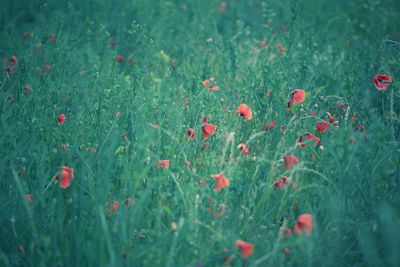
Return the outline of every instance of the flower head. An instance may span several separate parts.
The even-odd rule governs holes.
[[[373,79],[374,84],[377,89],[380,90],[386,90],[390,82],[391,83],[392,81],[392,77],[388,75],[384,74],[377,74]]]
[[[246,242],[242,240],[237,240],[236,243],[236,247],[241,251],[242,257],[247,258],[245,257],[249,257],[252,253],[253,255],[254,249],[254,244]]]
[[[297,219],[295,224],[295,228],[296,232],[301,233],[307,234],[311,234],[313,227],[313,219],[312,215],[311,215],[307,213],[300,215]]]
[[[60,171],[57,177],[56,178],[56,182],[59,182],[61,179],[60,186],[61,188],[65,189],[69,187],[74,177],[74,169],[66,166],[63,166]]]
[[[219,191],[224,188],[229,186],[230,184],[230,182],[228,178],[223,175],[225,174],[221,173],[219,174],[213,174],[212,176],[216,181],[215,186],[215,190],[218,191]]]
[[[291,103],[293,104],[297,104],[303,102],[305,99],[305,91],[301,89],[295,89],[292,94],[291,97]]]
[[[58,118],[58,122],[60,125],[64,123],[66,118],[65,114],[59,114]]]
[[[330,126],[330,125],[327,121],[323,120],[320,120],[320,121],[316,123],[316,130],[321,133],[323,133],[327,132]]]
[[[290,170],[292,166],[293,165],[297,165],[299,162],[298,158],[296,156],[292,155],[286,155],[284,156],[284,160],[285,168],[288,170]]]
[[[244,144],[239,144],[237,148],[240,150],[238,151],[242,151],[245,155],[250,156],[250,153],[246,145]]]
[[[192,139],[196,137],[196,134],[193,128],[189,128],[187,131],[187,137],[190,139]]]
[[[240,104],[236,111],[239,115],[243,117],[247,120],[251,120],[252,118],[252,112],[250,108],[250,107],[245,104]]]
[[[158,167],[164,169],[169,169],[170,164],[170,160],[161,160],[157,162],[156,165]]]

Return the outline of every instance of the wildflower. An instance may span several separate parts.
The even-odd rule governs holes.
[[[196,137],[196,134],[193,128],[189,128],[187,131],[187,137],[190,139],[192,139]]]
[[[65,189],[69,187],[74,177],[74,169],[66,166],[63,166],[60,171],[58,175],[56,176],[55,181],[58,182],[61,180],[60,187],[64,189]]]
[[[29,90],[30,92],[30,87],[28,85],[24,85],[26,86],[23,86],[23,89],[28,92]]]
[[[321,133],[326,133],[329,128],[330,124],[326,121],[325,120],[321,120],[317,123],[316,124],[316,130]]]
[[[55,34],[51,34],[49,37],[49,41],[52,43],[54,43],[56,41],[56,37]]]
[[[245,258],[250,256],[254,251],[254,244],[246,242],[242,240],[237,240],[236,243],[236,247],[240,249],[242,256],[243,257]]]
[[[338,121],[337,118],[334,117],[328,112],[326,113],[329,119],[329,122],[332,123],[336,123]]]
[[[301,89],[295,89],[292,94],[291,99],[291,103],[293,104],[297,104],[303,102],[305,99],[305,91]]]
[[[26,197],[26,198],[31,204],[33,202],[31,194],[27,194]]]
[[[284,53],[285,55],[285,49],[279,41],[276,45],[276,47],[278,50],[279,54],[283,55]]]
[[[287,183],[288,179],[288,177],[286,176],[282,176],[278,177],[274,183],[274,188],[277,189],[279,188],[281,190],[284,188]]]
[[[249,107],[245,104],[240,104],[236,111],[239,115],[243,117],[247,120],[251,120],[252,118],[252,112],[250,108],[251,107]]]
[[[313,227],[313,219],[312,215],[311,215],[307,213],[300,215],[297,219],[294,227],[295,227],[296,232],[300,233],[311,234]]]
[[[286,238],[294,236],[293,235],[293,230],[291,228],[285,227],[280,227],[279,230],[281,231],[281,235],[282,239],[286,239]]]
[[[164,169],[169,169],[170,164],[170,160],[161,160],[157,162],[156,165],[158,167]]]
[[[66,115],[64,114],[59,114],[58,118],[58,122],[60,125],[64,123],[66,118]]]
[[[225,211],[225,206],[222,202],[221,204],[218,204],[218,208],[216,212],[214,214],[215,217],[219,217],[223,216],[223,215]]]
[[[374,84],[377,89],[380,90],[386,90],[390,82],[391,83],[392,81],[392,77],[388,75],[384,74],[377,74],[373,79]]]
[[[116,212],[118,211],[119,203],[119,202],[115,200],[113,203],[113,211]]]
[[[264,127],[264,131],[268,131],[275,127],[277,123],[275,121],[271,121],[271,122],[265,125]]]
[[[116,58],[117,62],[122,62],[124,60],[124,56],[120,55],[116,55],[118,56]]]
[[[305,133],[305,138],[306,136],[307,140],[314,140],[313,146],[317,146],[320,140],[320,138],[310,133]]]
[[[209,80],[204,80],[202,83],[203,86],[209,86],[210,82]]]
[[[209,134],[214,134],[216,130],[217,126],[212,124],[204,123],[203,127],[202,128],[203,135],[206,139],[211,135]]]
[[[250,156],[250,153],[248,149],[245,144],[239,144],[237,148],[245,154],[245,155]]]
[[[301,134],[297,142],[297,146],[302,149],[302,148],[306,147],[306,143],[303,142],[303,138]]]
[[[260,46],[263,48],[267,47],[268,44],[266,40],[264,39],[260,41]]]
[[[219,90],[219,86],[215,85],[216,86],[209,86],[208,89],[210,91],[218,91]]]
[[[223,175],[225,174],[221,173],[219,174],[213,174],[212,176],[216,181],[215,186],[215,190],[218,191],[219,191],[224,188],[229,186],[230,182],[228,178]]]
[[[13,67],[14,66],[17,64],[17,57],[14,55],[13,55],[10,60]]]
[[[299,162],[298,158],[296,156],[290,155],[285,155],[284,160],[285,168],[288,170],[290,170],[292,166],[293,165],[297,165]]]
[[[7,71],[9,75],[13,75],[14,73],[14,68],[12,67],[7,67],[6,70]]]
[[[219,6],[219,11],[222,13],[224,13],[226,8],[227,8],[227,3],[225,2],[221,2]]]

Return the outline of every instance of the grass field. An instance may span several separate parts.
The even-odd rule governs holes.
[[[290,0],[275,1],[153,0],[92,0],[84,1],[0,0],[0,178],[0,266],[193,266],[400,266],[400,2],[395,0],[344,1]]]

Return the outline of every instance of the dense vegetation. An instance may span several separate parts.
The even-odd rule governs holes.
[[[0,79],[0,266],[340,266],[400,266],[400,144],[400,2],[392,0],[317,1],[313,0],[253,1],[236,0],[216,1],[95,0],[85,1],[0,0],[0,58],[2,66]]]

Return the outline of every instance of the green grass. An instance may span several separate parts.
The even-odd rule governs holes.
[[[0,78],[0,266],[224,266],[224,259],[234,254],[230,266],[400,266],[400,154],[399,149],[400,127],[400,3],[394,0],[348,1],[229,1],[223,14],[219,9],[220,2],[211,0],[139,1],[80,1],[0,0],[0,63],[16,54],[18,61],[11,76],[2,68]],[[282,239],[279,226],[293,227],[297,217],[304,213],[312,214],[314,222],[312,234],[307,235],[294,232],[294,237]],[[75,176],[70,187],[63,189],[53,180],[63,165],[74,168]],[[287,110],[287,101],[295,88],[306,90],[306,99],[291,115]],[[331,126],[327,133],[315,133],[315,122],[326,118],[326,111],[338,118],[338,128]],[[295,146],[299,136],[306,132],[316,134],[322,139],[315,148],[309,140],[304,150]],[[377,91],[372,78],[379,73],[389,74],[394,79],[385,91]],[[254,254],[244,259],[234,244],[239,239],[254,243]],[[298,184],[298,188],[274,189],[274,180],[283,174]],[[230,179],[230,186],[215,192],[213,175],[222,172]],[[253,120],[245,120],[234,112],[241,102],[249,105],[253,112]],[[203,116],[217,127],[216,133],[205,141],[202,134]],[[300,162],[289,171],[284,168],[283,158],[287,153],[297,156]],[[220,91],[209,91],[200,83],[215,76]],[[247,144],[251,154],[249,158],[236,148],[241,143]],[[156,162],[166,159],[170,160],[170,169],[156,168]],[[187,128],[193,128],[198,136],[190,141],[186,137]],[[274,120],[278,125],[270,131],[263,131],[264,125]],[[348,106],[344,113],[335,105],[339,100]],[[65,124],[59,125],[57,121],[60,112],[66,115]],[[114,200],[119,202],[118,212],[111,211]],[[285,49],[285,54],[279,54],[278,43]],[[57,38],[53,44],[48,38],[52,33]],[[124,202],[129,197],[133,200],[128,208]],[[124,56],[124,62],[116,62],[119,54]],[[109,46],[112,39],[118,41],[114,48]],[[214,215],[223,206],[223,216]],[[28,193],[32,196],[32,204],[25,198]],[[267,41],[267,47],[260,46],[262,39]],[[51,64],[51,70],[47,71],[43,64]],[[284,254],[284,248],[290,248],[291,254]],[[198,184],[204,180],[205,188]]]

